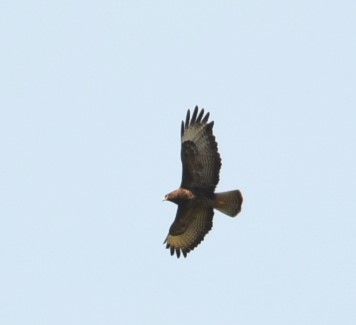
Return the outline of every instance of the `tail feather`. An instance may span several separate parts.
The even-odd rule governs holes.
[[[241,210],[241,208],[243,200],[241,193],[239,190],[234,190],[232,191],[223,192],[219,193],[215,193],[214,206],[214,208],[227,215],[231,217],[233,217],[237,215]]]

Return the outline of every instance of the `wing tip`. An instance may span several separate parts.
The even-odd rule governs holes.
[[[209,112],[206,112],[206,115],[203,107],[200,111],[199,113],[199,109],[198,105],[196,105],[192,114],[191,116],[191,112],[189,108],[187,111],[185,121],[182,121],[182,135],[184,131],[184,130],[191,126],[195,124],[207,124],[210,114]]]
[[[187,128],[189,126],[190,120],[190,109],[188,109],[186,116],[185,124],[185,128]]]
[[[166,239],[163,244],[166,244],[166,249],[169,249],[170,255],[172,256],[176,255],[177,258],[179,258],[182,256],[187,259],[187,255],[197,247],[203,242],[205,238],[204,238],[207,233],[209,233],[212,227],[209,227],[209,229],[204,235],[199,242],[194,245],[194,246],[187,248],[178,247],[170,245],[168,241],[168,236]]]
[[[199,109],[198,106],[195,106],[195,108],[193,112],[193,114],[190,121],[190,124],[194,124],[198,121],[196,119],[198,112]]]
[[[164,244],[165,244],[167,250],[168,248],[171,256],[172,256],[176,255],[178,259],[179,257],[180,259],[181,255],[185,258],[186,258],[188,253],[195,248],[188,249],[184,249],[180,247],[176,247],[169,244],[168,239],[168,235],[163,243]]]

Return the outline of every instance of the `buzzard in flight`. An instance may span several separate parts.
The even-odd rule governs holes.
[[[185,123],[182,120],[181,129],[181,158],[183,167],[182,176],[182,180],[180,188],[166,195],[165,199],[178,205],[176,217],[169,230],[169,233],[164,242],[172,255],[176,254],[179,259],[181,252],[185,258],[190,251],[191,251],[201,243],[207,233],[212,229],[214,208],[231,217],[235,216],[240,212],[243,199],[240,191],[236,190],[225,192],[215,193],[215,188],[219,181],[219,174],[221,166],[221,160],[215,138],[212,131],[214,122],[208,122],[209,117],[209,113],[204,114],[204,108],[199,112],[197,105],[191,117],[189,109],[187,113]]]

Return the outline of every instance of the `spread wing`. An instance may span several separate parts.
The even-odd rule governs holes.
[[[214,122],[208,123],[209,113],[204,116],[204,109],[202,109],[198,116],[198,106],[196,106],[191,118],[190,117],[190,111],[188,110],[185,123],[182,120],[181,131],[181,158],[183,167],[183,171],[181,187],[189,189],[199,189],[209,193],[210,192],[214,192],[216,186],[219,181],[219,174],[221,166],[221,161],[214,135],[212,130]]]
[[[172,256],[175,252],[179,259],[181,252],[185,258],[187,254],[201,243],[208,232],[212,229],[214,212],[212,208],[208,208],[197,206],[192,206],[188,204],[179,204],[176,217],[170,228],[169,233],[164,243],[166,243],[166,248],[169,248]]]

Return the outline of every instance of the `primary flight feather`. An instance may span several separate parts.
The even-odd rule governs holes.
[[[219,181],[219,174],[221,166],[221,160],[215,138],[213,134],[213,129],[214,121],[208,122],[209,117],[209,113],[204,114],[204,108],[199,112],[198,106],[196,106],[191,117],[189,109],[184,123],[182,120],[181,129],[181,157],[183,170],[182,173],[182,180],[180,188],[166,195],[165,199],[178,205],[176,217],[169,230],[169,233],[164,242],[172,255],[176,254],[178,259],[182,253],[184,257],[191,251],[201,243],[207,233],[212,229],[214,210],[215,209],[234,218],[240,211],[243,199],[240,191],[236,190],[225,192],[215,193],[215,188]]]

